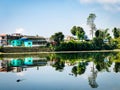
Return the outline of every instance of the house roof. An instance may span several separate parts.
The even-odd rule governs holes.
[[[7,34],[0,34],[0,36],[7,36]]]
[[[39,40],[40,38],[40,40],[43,39],[45,40],[45,38],[41,36],[30,36],[24,35],[22,38],[35,39]]]

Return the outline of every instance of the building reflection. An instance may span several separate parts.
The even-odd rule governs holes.
[[[27,57],[23,59],[19,58],[21,59],[16,59],[2,60],[0,62],[0,72],[8,72],[12,71],[13,72],[18,72],[25,71],[28,69],[26,68],[37,67],[37,69],[38,71],[40,66],[44,66],[47,65],[47,59],[45,58],[37,58]]]

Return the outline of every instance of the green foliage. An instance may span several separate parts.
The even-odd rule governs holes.
[[[110,44],[108,43],[104,43],[102,38],[95,38],[91,41],[84,41],[82,42],[76,41],[62,42],[59,46],[55,46],[54,49],[56,51],[82,51],[85,50],[83,51],[88,50],[108,50],[116,48],[116,43],[112,41],[111,40]]]
[[[86,69],[87,62],[79,62],[78,65],[73,67],[71,72],[76,76],[79,75],[84,74]]]
[[[115,39],[114,38],[112,45],[113,43],[115,47],[119,49],[120,49],[120,37]]]
[[[91,44],[88,42],[62,42],[60,45],[55,47],[55,51],[74,51],[87,50],[91,50]]]
[[[65,62],[61,60],[59,59],[61,58],[54,58],[55,63],[51,66],[55,67],[56,70],[62,71],[63,70],[65,66]]]
[[[116,38],[120,37],[120,28],[116,28],[116,27],[112,30],[114,37],[115,38]]]
[[[103,46],[104,43],[102,38],[95,38],[93,39],[93,43],[94,47],[98,50],[101,50]]]
[[[57,45],[61,44],[59,43],[64,40],[64,36],[62,32],[57,32],[59,33],[56,33],[49,38],[57,43]]]
[[[4,47],[0,46],[0,52],[3,52],[3,48]]]
[[[101,39],[106,40],[110,41],[111,37],[109,33],[108,32],[109,29],[108,28],[104,30],[97,30],[95,33],[96,38],[103,38]]]
[[[79,40],[81,40],[79,39],[83,40],[85,35],[85,32],[82,27],[73,26],[71,30],[71,32],[75,37],[76,35]]]
[[[76,26],[73,26],[71,30],[72,35],[74,35],[75,37],[76,33]]]
[[[97,30],[95,33],[95,35],[97,38],[103,36],[100,34],[102,34],[101,30]]]

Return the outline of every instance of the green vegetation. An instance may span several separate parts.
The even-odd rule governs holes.
[[[97,70],[97,71],[101,72],[105,71],[110,72],[110,69],[111,65],[114,65],[114,71],[117,72],[115,73],[120,72],[120,52],[116,52],[110,53],[111,52],[103,53],[104,52],[87,53],[83,52],[85,53],[67,53],[61,54],[63,53],[59,54],[46,54],[44,53],[45,54],[30,55],[32,54],[28,55],[23,55],[25,54],[21,55],[15,54],[15,56],[11,55],[0,55],[1,60],[3,60],[7,58],[22,58],[20,59],[27,57],[35,57],[46,58],[47,60],[53,68],[55,68],[56,71],[60,71],[60,72],[64,70],[65,65],[68,65],[72,67],[71,72],[70,76],[71,75],[75,75],[76,76],[84,74],[87,66],[90,62],[93,62],[94,66]]]
[[[59,45],[61,41],[65,40],[64,39],[64,36],[62,32],[57,32],[59,33],[56,33],[50,37],[51,40],[55,42],[55,43],[52,44],[54,45]]]
[[[91,50],[105,50],[120,49],[120,29],[115,27],[113,30],[113,32],[114,38],[111,37],[109,31],[108,33],[109,29],[108,28],[106,29],[97,29],[95,24],[94,21],[96,17],[96,15],[92,13],[91,13],[87,19],[87,26],[88,24],[91,29],[92,38],[91,40],[87,39],[86,40],[87,36],[86,37],[85,33],[84,29],[80,26],[73,26],[70,31],[73,36],[74,36],[76,37],[73,37],[77,39],[66,40],[68,41],[64,40],[63,41],[64,34],[63,36],[62,32],[54,33],[56,34],[51,36],[51,37],[55,43],[58,43],[54,45],[52,44],[51,46],[52,50],[57,51],[76,51]]]
[[[0,46],[0,52],[3,52],[3,48],[4,47]]]
[[[117,28],[115,27],[112,32],[113,32],[114,38],[119,38],[120,36],[120,28]]]
[[[92,39],[90,40],[86,34],[85,30],[81,27],[83,26],[73,26],[70,30],[70,31],[73,36],[70,36],[71,39],[65,39],[65,35],[61,32],[58,32],[52,35],[51,34],[50,40],[45,47],[41,47],[37,48],[33,47],[28,48],[20,47],[22,48],[18,47],[12,47],[14,48],[10,47],[9,48],[7,47],[0,47],[0,52],[8,52],[6,53],[13,52],[37,52],[44,51],[42,52],[46,51],[50,52],[51,51],[81,51],[85,50],[83,51],[94,50],[105,50],[120,49],[120,28],[114,27],[112,31],[113,33],[114,38],[112,38],[109,32],[109,29],[108,28],[104,29],[97,29],[95,23],[94,23],[96,16],[94,13],[93,13],[89,14],[89,15],[87,19],[87,24],[90,28],[90,32],[92,35]]]
[[[85,35],[85,32],[82,27],[73,26],[72,30],[71,28],[71,33],[75,36],[77,36],[78,40],[83,40]]]

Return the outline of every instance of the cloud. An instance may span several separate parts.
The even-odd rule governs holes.
[[[15,33],[19,33],[23,34],[25,30],[22,28],[16,28],[16,29]]]
[[[106,4],[115,4],[120,3],[120,0],[95,0],[99,3]]]
[[[115,4],[120,3],[120,0],[80,0],[81,3],[96,3],[109,4]]]
[[[120,6],[116,5],[103,5],[103,8],[108,11],[115,12],[116,12],[120,11]]]
[[[117,12],[115,11],[120,11],[120,0],[80,0],[80,3],[89,4],[98,4],[102,5],[103,8],[108,11]]]

